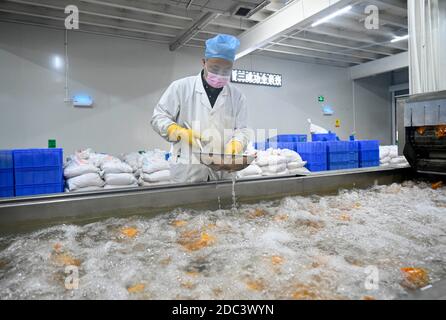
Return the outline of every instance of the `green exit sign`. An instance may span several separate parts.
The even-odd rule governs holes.
[[[324,102],[325,101],[325,97],[323,96],[319,96],[318,99],[319,102]]]

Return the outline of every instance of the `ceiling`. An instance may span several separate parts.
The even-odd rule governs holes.
[[[0,0],[0,21],[38,25],[54,28],[63,29],[66,16],[64,10],[66,5],[76,5],[79,9],[79,31],[169,44],[170,50],[179,50],[183,46],[203,47],[205,40],[219,33],[238,35],[258,24],[266,20],[280,10],[287,10],[286,5],[296,0],[247,0],[241,1],[227,0],[52,0]],[[316,27],[311,27],[312,24],[300,25],[279,35],[252,53],[299,61],[349,67],[407,51],[408,47],[407,40],[395,43],[390,42],[394,37],[408,34],[407,17],[407,0],[358,0],[353,3],[353,10]],[[380,25],[378,30],[368,30],[364,27],[365,9],[367,5],[376,5],[380,11]],[[240,16],[236,14],[240,7],[250,9],[248,16]]]

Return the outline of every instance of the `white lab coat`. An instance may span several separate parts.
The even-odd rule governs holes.
[[[245,96],[235,87],[231,84],[227,84],[220,93],[213,107],[211,107],[209,99],[203,86],[201,73],[196,76],[187,77],[173,82],[164,93],[154,110],[151,122],[153,129],[169,142],[167,128],[174,123],[184,127],[187,121],[194,129],[211,141],[205,147],[205,152],[224,153],[225,146],[232,138],[240,141],[245,149],[250,139],[250,131],[247,127],[247,109]],[[185,141],[171,141],[173,145],[173,163],[171,167],[171,175],[173,182],[197,182],[227,178],[220,173],[217,173],[200,163],[193,153],[200,150],[191,149]]]

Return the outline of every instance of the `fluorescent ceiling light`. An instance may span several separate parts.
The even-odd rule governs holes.
[[[391,40],[391,43],[393,43],[408,39],[409,37],[409,35],[404,35],[406,36],[398,36],[393,38],[395,39]]]
[[[310,26],[315,27],[328,21],[351,10],[352,8],[352,6],[350,5],[333,13],[315,22]]]

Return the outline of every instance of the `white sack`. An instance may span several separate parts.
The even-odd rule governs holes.
[[[75,190],[82,188],[94,186],[101,187],[105,184],[104,182],[97,173],[88,173],[83,175],[71,178],[66,181],[68,188],[70,191]]]
[[[107,174],[128,173],[132,173],[133,171],[132,167],[129,165],[119,160],[117,161],[109,161],[102,163],[101,168],[103,172],[103,173]]]
[[[64,170],[64,175],[67,179],[85,174],[90,173],[99,173],[99,169],[95,166],[91,164],[87,163],[88,164],[81,164],[79,165],[74,162],[69,162],[71,163],[67,165]]]
[[[150,174],[144,173],[141,176],[142,180],[143,180],[147,182],[154,182],[169,181],[170,179],[170,170],[161,170],[163,171],[158,171]]]
[[[104,175],[104,179],[107,185],[119,185],[121,186],[124,185],[129,185],[136,184],[137,180],[132,173],[108,173]]]

